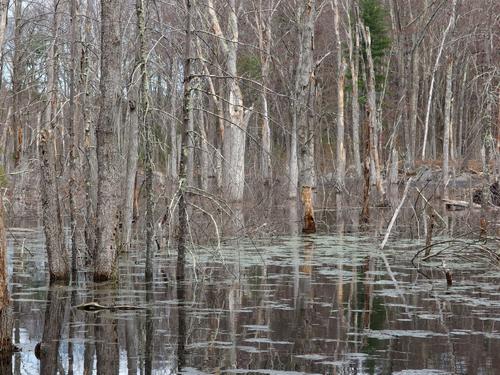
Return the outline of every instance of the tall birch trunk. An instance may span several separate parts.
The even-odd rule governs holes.
[[[221,29],[219,19],[215,11],[213,0],[208,0],[208,11],[211,19],[213,32],[218,38],[226,59],[226,70],[228,77],[228,98],[227,102],[228,114],[224,127],[223,138],[223,155],[224,159],[223,168],[223,181],[225,194],[228,201],[233,202],[238,202],[243,199],[245,180],[245,157],[246,133],[250,117],[252,113],[252,108],[244,110],[242,93],[239,84],[237,70],[237,57],[239,38],[238,22],[236,0],[228,0],[228,36],[224,36]]]
[[[447,199],[447,187],[449,176],[449,167],[450,145],[451,112],[452,90],[452,84],[453,62],[452,58],[450,57],[447,62],[446,81],[445,103],[444,116],[443,146],[443,162],[442,166],[443,190],[443,196]]]
[[[443,34],[438,52],[436,56],[436,60],[431,74],[431,80],[429,89],[426,113],[424,125],[424,132],[422,152],[422,160],[425,160],[426,156],[426,147],[429,128],[429,124],[431,108],[433,98],[435,79],[436,73],[439,67],[439,64],[444,47],[447,36],[450,30],[454,23],[455,16],[455,12],[457,0],[453,0],[452,7],[452,15],[446,28]]]
[[[259,9],[256,13],[256,26],[258,31],[259,47],[261,67],[262,84],[263,86],[261,90],[262,114],[261,137],[262,142],[261,163],[261,172],[263,179],[268,181],[271,177],[272,173],[271,166],[271,132],[269,118],[269,107],[267,91],[269,84],[269,77],[271,57],[271,43],[272,33],[271,26],[274,3],[269,4],[270,9],[263,9],[263,5],[261,0],[259,4]]]
[[[345,182],[346,156],[346,151],[344,145],[344,87],[346,67],[342,54],[342,44],[340,39],[339,20],[340,16],[338,0],[334,0],[334,7],[335,11],[334,16],[334,26],[336,38],[337,52],[337,67],[338,71],[337,86],[337,133],[336,148],[337,170],[337,180],[340,186],[344,186]]]
[[[385,190],[383,186],[380,170],[380,163],[378,149],[377,120],[376,93],[374,65],[371,52],[371,38],[369,28],[360,25],[365,43],[368,68],[368,98],[367,102],[368,116],[368,122],[370,130],[370,136],[369,140],[371,161],[374,167],[375,181],[378,193],[383,201],[385,201]]]
[[[119,25],[119,1],[115,0],[101,1],[101,49],[100,106],[99,117],[96,130],[97,146],[98,182],[96,248],[95,258],[94,281],[110,280],[115,275],[116,252],[116,232],[119,196],[118,186],[121,174],[119,168],[119,162],[117,145],[115,133],[121,120],[121,105],[120,70],[121,66],[120,51],[121,36]]]
[[[60,197],[59,180],[56,165],[55,134],[57,122],[57,103],[58,51],[57,53],[59,18],[58,1],[54,0],[54,16],[52,30],[53,41],[49,51],[47,78],[47,106],[45,116],[45,122],[41,131],[39,144],[40,150],[40,185],[43,216],[43,222],[48,260],[49,272],[51,281],[60,280],[68,280],[70,276],[70,261],[65,244],[63,222],[59,198]]]
[[[360,45],[359,26],[357,21],[352,24],[350,15],[348,11],[347,15],[349,23],[348,37],[349,43],[348,42],[349,52],[349,61],[351,73],[352,91],[351,105],[352,125],[352,134],[353,156],[356,173],[358,177],[362,177],[362,170],[360,144],[360,115],[359,92],[358,82],[359,78],[359,55]]]

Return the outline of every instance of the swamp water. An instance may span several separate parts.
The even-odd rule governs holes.
[[[143,249],[135,249],[120,260],[118,282],[98,285],[92,283],[90,269],[81,269],[77,286],[48,286],[42,235],[40,230],[11,230],[8,242],[14,316],[14,340],[22,351],[13,355],[12,374],[94,373],[105,374],[175,374],[179,364],[184,374],[313,374],[500,374],[500,272],[483,260],[446,259],[454,273],[454,285],[448,288],[442,272],[437,268],[427,269],[427,279],[413,267],[411,260],[421,242],[406,240],[391,240],[384,251],[392,269],[387,268],[378,250],[379,240],[366,236],[324,235],[236,241],[221,248],[195,248],[188,256],[187,281],[183,287],[185,302],[178,305],[175,281],[175,254],[157,254],[155,261],[155,278],[153,284],[145,284]],[[125,305],[141,308],[136,310],[116,309],[93,312],[79,310],[74,307],[90,301],[108,306]]]

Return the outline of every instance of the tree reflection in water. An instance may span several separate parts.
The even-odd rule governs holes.
[[[95,347],[97,366],[97,373],[111,375],[119,373],[119,351],[116,315],[110,311],[106,310],[97,313],[95,320]],[[110,289],[108,284],[104,284],[95,286],[96,301],[102,305],[112,305],[115,303],[113,296],[117,293]]]
[[[47,304],[45,312],[45,317],[42,340],[35,349],[36,354],[39,354],[40,364],[40,375],[54,375],[59,372],[65,373],[61,361],[59,354],[59,349],[68,309],[69,305],[68,293],[68,289],[66,285],[56,284],[52,284],[49,288],[47,296]]]

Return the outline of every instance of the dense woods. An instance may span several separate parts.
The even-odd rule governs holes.
[[[68,282],[76,283],[83,270],[91,270],[92,282],[119,281],[118,259],[139,247],[144,254],[148,304],[156,301],[152,290],[155,278],[164,277],[168,288],[168,272],[159,269],[158,254],[177,255],[175,268],[177,315],[177,368],[183,367],[189,319],[182,304],[195,291],[185,287],[193,276],[186,268],[194,244],[210,244],[221,252],[221,238],[276,234],[280,231],[268,224],[290,203],[288,234],[313,233],[323,225],[316,212],[336,206],[337,222],[345,222],[342,206],[349,202],[356,225],[373,222],[373,208],[390,207],[394,216],[378,220],[389,227],[380,248],[381,253],[412,186],[423,176],[435,191],[426,195],[416,188],[424,208],[409,219],[426,230],[426,248],[413,257],[432,257],[434,224],[440,221],[449,226],[430,201],[446,202],[441,208],[479,207],[481,238],[473,246],[491,262],[498,262],[498,237],[488,237],[484,208],[500,205],[500,16],[500,2],[493,0],[121,0],[0,0],[0,259],[0,357],[14,350],[5,224],[20,218],[35,218],[43,229],[48,273],[52,287],[48,290],[42,341],[37,348],[43,373],[57,373],[59,343],[69,311]],[[117,317],[102,314],[86,319],[95,323],[96,349],[85,348],[85,368],[92,368],[95,349],[98,373],[116,373],[120,355]],[[311,261],[315,245],[306,241],[303,246],[305,265],[294,264],[293,296],[297,299],[303,274],[314,289]],[[236,312],[243,306],[239,281],[232,281],[227,296],[231,318],[231,341],[236,341]],[[358,301],[357,283],[352,283],[353,311],[365,304],[364,326],[370,329],[374,287],[366,279],[366,301]],[[101,283],[92,286],[99,309],[113,309],[115,296]],[[153,340],[153,309],[149,309],[143,331],[150,350]],[[376,270],[371,254],[353,268],[352,274]],[[459,197],[448,188],[459,181],[467,194]],[[344,308],[343,282],[341,277],[337,292],[339,309]],[[442,268],[451,287],[453,276],[443,261]],[[255,216],[252,227],[244,225],[249,212]],[[397,283],[384,254],[383,261],[397,288]],[[11,371],[11,362],[0,361],[0,369]],[[149,374],[153,362],[151,349],[146,360]],[[71,307],[75,305],[77,288],[71,289]]]
[[[384,204],[387,187],[423,168],[441,167],[443,194],[450,178],[463,172],[482,173],[493,182],[498,175],[500,138],[498,28],[499,4],[492,0],[468,1],[298,0],[203,0],[171,3],[159,1],[50,1],[2,0],[0,10],[1,75],[0,112],[1,181],[10,200],[10,213],[19,214],[35,207],[40,199],[51,279],[67,279],[80,262],[93,261],[96,280],[112,279],[118,251],[128,248],[138,222],[144,223],[148,253],[152,253],[166,227],[174,227],[177,207],[189,215],[199,212],[213,219],[216,205],[246,206],[265,200],[273,204],[300,196],[304,204],[304,231],[315,230],[313,209],[319,190],[334,189],[341,192],[366,182],[356,199],[360,202],[373,190],[372,198]],[[67,244],[63,227],[70,225],[71,246]]]

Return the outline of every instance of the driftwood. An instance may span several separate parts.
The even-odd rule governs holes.
[[[393,226],[405,201],[406,198],[410,187],[414,177],[410,177],[407,182],[404,190],[403,195],[399,204],[395,211],[387,229],[386,233],[382,242],[380,246],[380,250],[383,250],[384,247],[387,242]]]
[[[96,302],[87,302],[89,303],[85,303],[75,306],[76,309],[86,311],[103,311],[101,310],[119,311],[117,310],[125,311],[146,310],[146,308],[144,307],[129,305],[110,305],[108,306],[102,305]]]
[[[472,203],[472,204],[466,201],[456,200],[446,199],[442,199],[442,200],[445,204],[447,210],[453,211],[457,211],[464,210],[470,207],[474,209],[478,209],[482,207],[476,203]]]

